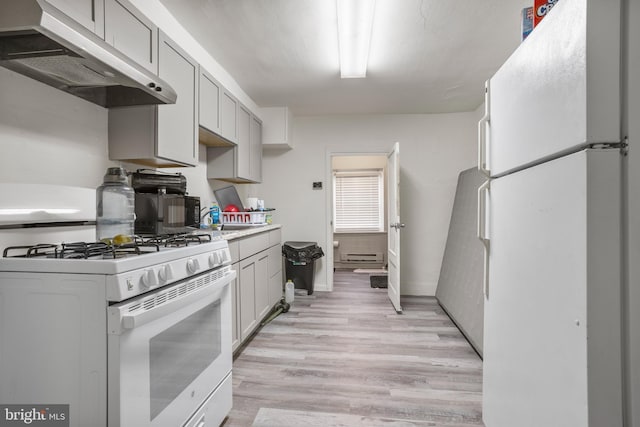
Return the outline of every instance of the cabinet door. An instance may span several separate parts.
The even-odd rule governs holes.
[[[282,297],[283,295],[282,260],[281,248],[278,244],[277,246],[273,246],[268,250],[269,254],[269,303],[271,307],[275,306]]]
[[[250,147],[251,113],[247,108],[240,104],[238,110],[238,138],[236,150],[236,166],[237,178],[246,179],[251,179],[251,168],[250,159],[251,151]]]
[[[255,273],[256,273],[255,284],[255,305],[256,319],[261,320],[268,314],[270,308],[269,299],[269,285],[268,262],[268,250],[257,254]]]
[[[104,39],[104,0],[46,0],[51,4],[60,10],[71,18],[85,27],[100,37]]]
[[[147,18],[126,0],[105,0],[105,41],[135,61],[155,74],[158,73],[157,55],[158,47],[158,28]]]
[[[232,281],[230,285],[231,297],[232,319],[232,350],[235,351],[239,347],[240,343],[239,321],[238,317],[240,312],[239,305],[239,281],[237,275],[236,278]],[[239,267],[238,263],[234,263],[232,267],[238,274]]]
[[[260,114],[263,121],[263,139],[262,143],[264,148],[293,149],[292,132],[292,125],[293,117],[288,107],[265,107],[260,109]]]
[[[262,182],[262,122],[256,117],[252,115],[251,118],[250,143],[250,156],[251,180],[255,182]]]
[[[222,89],[220,84],[208,73],[201,69],[200,75],[199,98],[199,125],[214,133],[221,134],[220,109],[220,102]]]
[[[232,94],[223,88],[220,104],[221,126],[221,136],[235,144],[237,141],[237,114],[238,102]]]
[[[198,137],[197,133],[198,113],[198,104],[197,100],[199,75],[199,67],[197,63],[161,31],[159,31],[159,76],[174,88],[178,95],[176,104],[158,106],[158,130],[156,152],[156,156],[196,166],[198,158]]]
[[[250,335],[257,325],[257,321],[255,307],[256,264],[257,257],[253,256],[240,262],[239,280],[240,322],[241,340],[243,341]]]

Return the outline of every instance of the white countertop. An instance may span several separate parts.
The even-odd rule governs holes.
[[[261,233],[281,228],[282,226],[279,224],[269,224],[271,225],[257,226],[248,227],[246,228],[225,230],[223,226],[223,231],[221,231],[223,239],[230,241],[245,237],[252,235]]]

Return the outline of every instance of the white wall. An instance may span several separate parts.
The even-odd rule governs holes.
[[[145,166],[108,160],[108,110],[81,99],[0,67],[0,145],[0,182],[44,183],[96,188],[101,184],[107,167],[122,164],[129,172]],[[202,197],[203,206],[207,205],[213,197],[212,189],[230,184],[217,181],[208,181],[206,177],[206,149],[201,145],[198,166],[194,168],[170,168],[169,172],[182,172],[187,178],[189,194]]]
[[[0,182],[46,183],[96,188],[101,182],[107,166],[117,164],[108,160],[107,149],[107,110],[103,108],[0,67],[0,145],[2,152],[0,159]]]
[[[316,241],[328,255],[316,262],[315,289],[327,289],[328,275],[332,270],[332,241],[328,240],[327,188],[330,184],[329,153],[387,153],[395,141],[401,142],[401,218],[407,226],[402,237],[402,293],[408,295],[435,295],[458,173],[476,164],[476,132],[480,109],[474,112],[450,114],[294,117],[293,130],[294,149],[287,151],[264,151],[263,170],[264,183],[257,190],[268,206],[276,207],[275,220],[283,225],[283,240]],[[312,181],[323,181],[323,190],[312,190]]]

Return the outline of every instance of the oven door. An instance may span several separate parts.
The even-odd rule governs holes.
[[[228,267],[217,270],[212,270],[145,295],[110,306],[108,310],[108,426],[182,426],[231,372],[232,362],[231,335],[231,315],[229,283],[235,278],[235,272]],[[231,396],[224,396],[227,403],[230,411]]]

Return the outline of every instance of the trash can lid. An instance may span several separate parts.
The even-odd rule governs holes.
[[[306,249],[314,247],[317,245],[317,242],[292,241],[286,241],[283,246],[287,246],[292,249],[298,250],[302,249]]]

